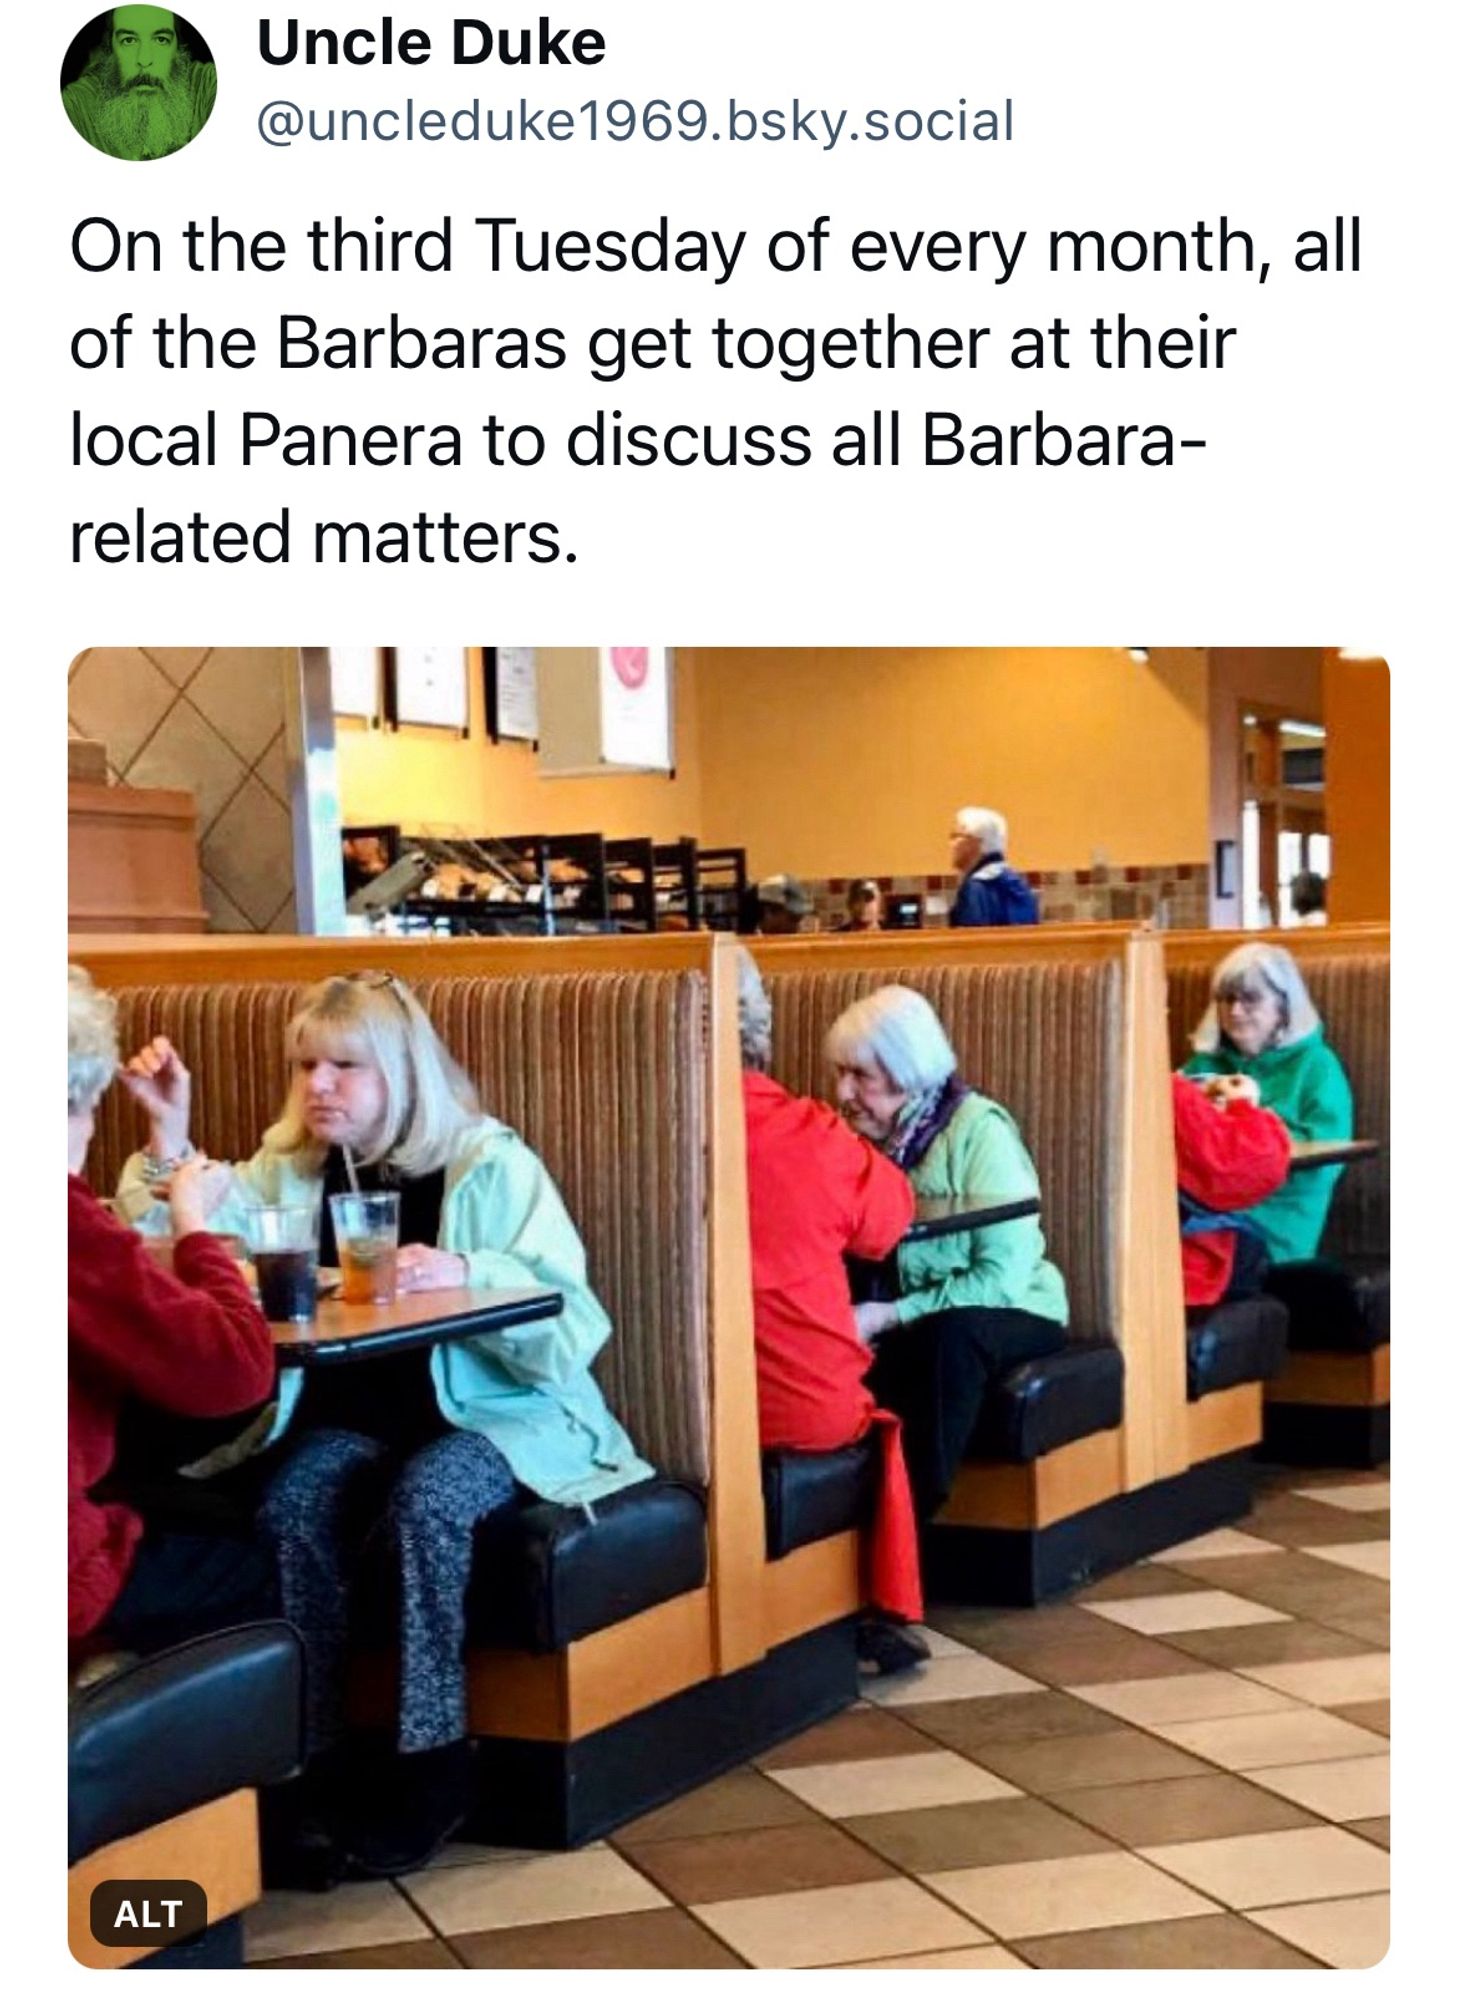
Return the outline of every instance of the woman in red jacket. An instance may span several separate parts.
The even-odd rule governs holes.
[[[95,1107],[119,1064],[112,1001],[73,966],[68,985],[69,1630],[71,1639],[147,1652],[196,1634],[273,1613],[276,1601],[270,1565],[259,1547],[240,1537],[150,1530],[135,1509],[119,1499],[96,1498],[95,1490],[114,1467],[118,1418],[124,1405],[138,1403],[183,1417],[225,1417],[249,1410],[270,1396],[275,1378],[272,1336],[228,1252],[207,1230],[207,1216],[227,1187],[228,1173],[197,1157],[175,1172],[169,1189],[174,1241],[172,1274],[163,1269],[141,1238],[110,1216],[80,1177],[94,1126]]]
[[[1246,1074],[1190,1078],[1176,1072],[1172,1078],[1177,1179],[1181,1200],[1181,1243],[1186,1306],[1201,1307],[1256,1290],[1269,1260],[1257,1228],[1240,1213],[1260,1203],[1286,1181],[1292,1147],[1288,1130],[1277,1114],[1260,1107],[1258,1082]]]

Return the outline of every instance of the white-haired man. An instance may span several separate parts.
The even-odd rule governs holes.
[[[1040,915],[1037,897],[1024,878],[1006,862],[1007,824],[1001,814],[987,808],[967,805],[956,814],[951,831],[951,859],[962,877],[949,919],[950,925],[961,927],[1036,924]]]

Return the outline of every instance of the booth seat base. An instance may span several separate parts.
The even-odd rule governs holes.
[[[203,1931],[188,1939],[164,1949],[124,1969],[133,1971],[172,1970],[204,1971],[242,1968],[244,1964],[244,1931],[241,1914],[235,1914],[210,1925]]]
[[[746,1669],[706,1681],[575,1741],[545,1741],[489,1736],[478,1737],[479,1803],[462,1836],[494,1845],[569,1849],[597,1839],[849,1706],[859,1696],[853,1618],[845,1618],[788,1641]]]
[[[1263,1460],[1284,1464],[1374,1469],[1390,1461],[1390,1404],[1309,1404],[1266,1401],[1264,1414],[1264,1439],[1258,1455]]]
[[[1102,1501],[1042,1527],[993,1527],[939,1520],[922,1534],[923,1579],[928,1598],[967,1604],[1036,1605],[1166,1548],[1241,1518],[1252,1505],[1250,1454],[1243,1448],[1197,1463],[1181,1474]]]

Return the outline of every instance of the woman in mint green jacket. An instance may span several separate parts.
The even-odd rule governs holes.
[[[1197,1077],[1243,1074],[1258,1086],[1258,1102],[1281,1118],[1295,1141],[1336,1140],[1353,1136],[1353,1101],[1350,1085],[1338,1056],[1326,1041],[1324,1029],[1292,954],[1278,945],[1252,941],[1227,954],[1213,974],[1210,1005],[1193,1036],[1194,1053],[1184,1065],[1184,1074]],[[1315,1258],[1334,1191],[1343,1169],[1323,1167],[1292,1174],[1272,1195],[1244,1213],[1263,1236],[1272,1264]]]
[[[907,1463],[919,1515],[930,1519],[948,1494],[980,1412],[988,1381],[1019,1363],[1057,1351],[1066,1344],[1067,1298],[1062,1275],[1048,1258],[1039,1221],[1032,1216],[901,1246],[896,1259],[897,1299],[857,1306],[857,1322],[877,1354],[867,1381],[878,1402],[902,1416]],[[846,1122],[904,1169],[920,1198],[1037,1195],[1037,1173],[1009,1113],[959,1079],[954,1051],[931,1005],[913,989],[891,985],[846,1009],[830,1029],[825,1050],[835,1073],[835,1096]]]
[[[563,1294],[560,1316],[331,1371],[282,1370],[277,1404],[257,1425],[250,1443],[270,1447],[260,1525],[277,1558],[286,1612],[306,1640],[309,1748],[327,1751],[342,1737],[344,1672],[352,1586],[366,1547],[388,1546],[397,1576],[401,1637],[400,1753],[387,1825],[353,1827],[348,1843],[356,1863],[390,1872],[419,1864],[459,1821],[469,1801],[463,1649],[476,1524],[522,1493],[583,1506],[653,1475],[609,1410],[589,1368],[612,1329],[587,1281],[585,1250],[546,1168],[512,1130],[480,1112],[472,1089],[406,985],[386,973],[331,978],[306,994],[286,1033],[293,1080],[284,1110],[212,1219],[215,1230],[246,1232],[249,1208],[276,1203],[319,1207],[322,1262],[335,1262],[328,1197],[347,1188],[346,1148],[362,1186],[399,1189],[401,1290],[543,1284]],[[166,1226],[153,1190],[189,1152],[190,1079],[171,1043],[157,1039],[130,1061],[125,1080],[151,1121],[148,1149],[126,1165],[119,1206],[142,1229]]]

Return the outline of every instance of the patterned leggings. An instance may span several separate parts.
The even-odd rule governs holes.
[[[336,1742],[343,1730],[345,1668],[353,1581],[381,1536],[387,1537],[398,1579],[401,1651],[399,1746],[402,1753],[430,1749],[460,1740],[468,1728],[464,1669],[465,1605],[477,1521],[511,1501],[517,1489],[502,1453],[483,1437],[457,1430],[435,1440],[403,1460],[379,1440],[347,1430],[324,1428],[302,1437],[266,1490],[259,1521],[277,1562],[285,1615],[303,1637],[306,1654],[306,1734],[310,1756]]]

